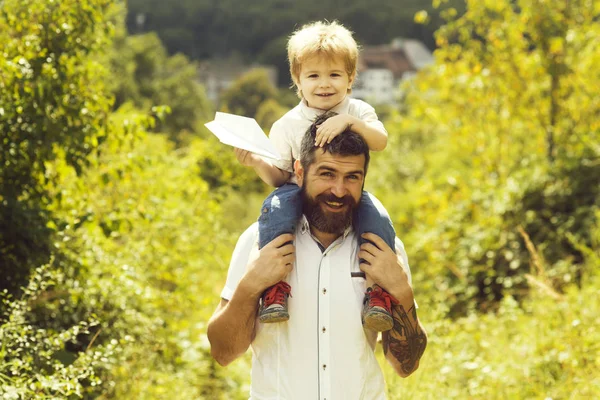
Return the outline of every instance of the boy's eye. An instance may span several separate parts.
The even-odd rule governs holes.
[[[336,77],[338,77],[342,75],[338,73],[337,73],[332,73],[331,76]]]
[[[319,75],[315,74],[311,74],[307,77],[311,78],[315,78]]]

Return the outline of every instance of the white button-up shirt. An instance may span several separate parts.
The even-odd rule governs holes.
[[[361,321],[361,313],[365,287],[365,278],[351,276],[351,272],[360,272],[357,255],[358,243],[356,236],[351,229],[324,250],[317,240],[311,235],[307,221],[304,217],[295,232],[296,264],[287,279],[292,289],[288,304],[290,315],[289,322],[264,324],[257,321],[257,334],[251,346],[253,352],[252,369],[251,400],[380,400],[386,398],[384,378],[374,354],[377,333],[363,328]],[[251,252],[257,251],[257,224],[253,224],[240,237],[233,254],[225,287],[221,295],[226,301],[230,299],[246,269]],[[402,242],[396,238],[397,249],[404,258],[410,280],[407,258]]]

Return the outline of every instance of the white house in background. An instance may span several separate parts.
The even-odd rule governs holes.
[[[262,69],[266,71],[270,81],[276,88],[277,84],[278,74],[276,67],[272,66],[255,64],[251,65],[245,65],[238,59],[234,57],[227,59],[216,59],[204,61],[199,64],[198,71],[199,80],[205,88],[207,97],[215,104],[218,104],[221,93],[231,86],[238,78],[254,69]]]
[[[414,77],[417,71],[434,62],[433,56],[430,50],[420,41],[413,39],[396,38],[389,45],[364,46],[359,56],[358,67],[358,77],[353,86],[352,97],[362,99],[377,104],[393,104],[398,99],[400,83],[405,80]]]

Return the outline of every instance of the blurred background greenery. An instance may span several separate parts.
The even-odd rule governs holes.
[[[391,136],[387,150],[374,155],[366,186],[385,203],[408,250],[421,317],[429,333],[429,345],[417,372],[403,380],[384,365],[390,399],[591,399],[600,397],[600,152],[600,2],[593,0],[550,1],[546,0],[390,1],[319,1],[257,0],[241,7],[234,1],[76,0],[4,0],[0,2],[0,300],[0,394],[3,399],[245,399],[249,392],[249,356],[223,369],[211,360],[204,327],[217,304],[236,237],[254,220],[268,188],[202,126],[220,109],[255,117],[265,129],[296,102],[285,67],[285,38],[302,23],[319,18],[338,19],[350,27],[362,45],[378,45],[400,36],[419,39],[434,51],[435,61],[402,86],[403,96],[396,105],[377,108]],[[233,55],[244,62],[255,60],[280,68],[276,86],[263,70],[254,70],[238,78],[215,104],[208,98],[197,73],[200,60]]]

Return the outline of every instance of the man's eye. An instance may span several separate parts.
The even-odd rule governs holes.
[[[328,177],[332,177],[334,176],[333,173],[329,172],[325,172],[321,173],[321,176]]]
[[[349,175],[348,178],[352,180],[358,180],[359,178],[359,176],[357,175]]]

